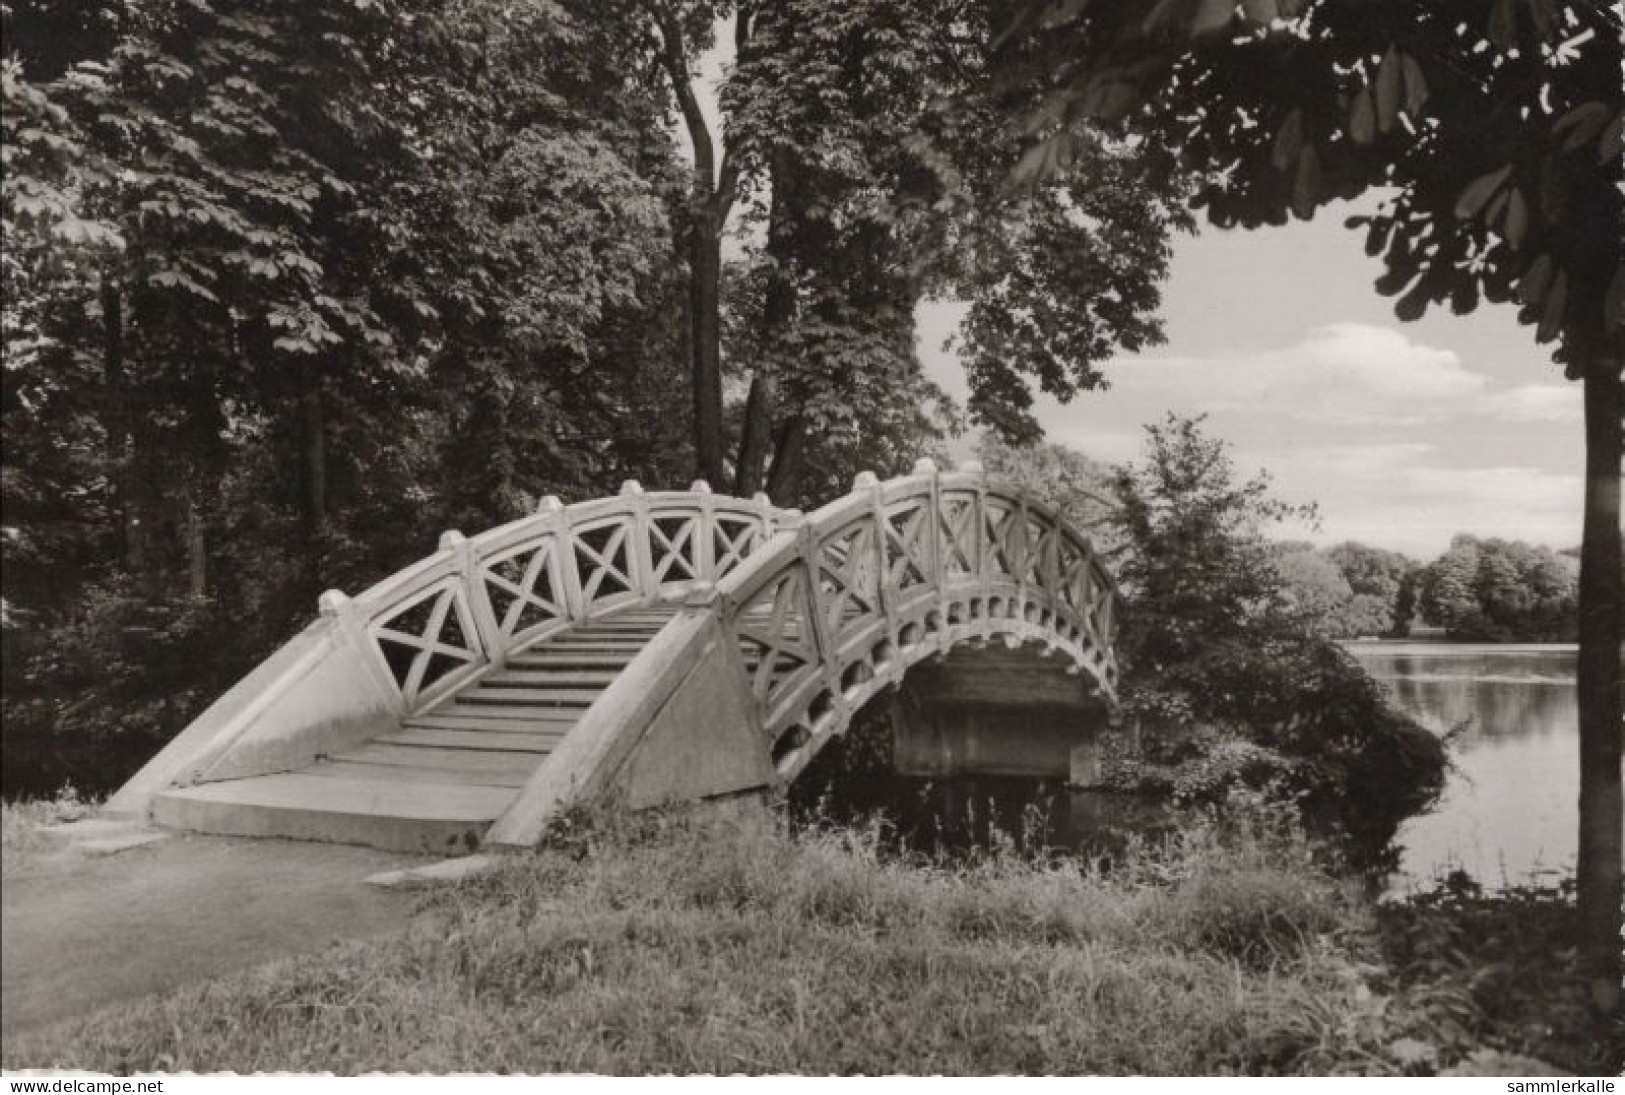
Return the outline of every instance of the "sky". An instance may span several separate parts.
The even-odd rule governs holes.
[[[1372,286],[1382,264],[1362,251],[1363,234],[1342,226],[1355,207],[1332,204],[1308,221],[1250,231],[1208,229],[1177,239],[1161,310],[1167,342],[1144,353],[1122,355],[1103,366],[1110,390],[1083,392],[1065,406],[1040,393],[1035,411],[1048,439],[1110,464],[1132,460],[1142,452],[1145,424],[1161,421],[1167,412],[1207,415],[1206,431],[1228,443],[1239,472],[1267,471],[1283,500],[1318,505],[1318,525],[1282,527],[1276,535],[1327,544],[1353,539],[1427,560],[1443,551],[1457,532],[1524,540],[1559,549],[1579,544],[1583,480],[1581,395],[1507,305],[1484,305],[1467,317],[1434,307],[1420,321],[1402,324]],[[943,344],[963,316],[964,304],[938,300],[917,309],[918,352],[929,376],[963,405],[967,391],[962,364]],[[717,131],[716,92],[732,54],[732,30],[724,21],[700,70],[701,106]],[[975,439],[962,439],[953,450],[970,453]]]
[[[1209,230],[1177,241],[1161,309],[1168,341],[1152,350],[1113,358],[1104,368],[1110,390],[1081,393],[1067,406],[1041,395],[1036,411],[1049,439],[1106,462],[1132,460],[1141,452],[1145,426],[1167,413],[1207,414],[1207,432],[1228,442],[1239,471],[1267,470],[1280,498],[1319,505],[1319,527],[1284,527],[1279,533],[1327,544],[1352,539],[1426,559],[1441,552],[1457,532],[1522,539],[1562,549],[1579,543],[1583,460],[1580,394],[1506,306],[1490,305],[1465,318],[1434,308],[1420,322],[1400,323],[1371,285],[1382,265],[1361,250],[1362,235],[1342,227],[1351,206],[1323,208],[1312,222],[1248,231]],[[942,345],[964,311],[956,302],[924,304],[918,312],[919,353],[929,375],[961,401],[966,392],[963,368]]]

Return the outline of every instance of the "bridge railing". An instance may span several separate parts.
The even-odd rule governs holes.
[[[347,637],[361,649],[377,683],[408,714],[427,708],[515,653],[577,623],[637,604],[648,604],[682,594],[694,581],[720,581],[748,560],[772,535],[782,513],[762,495],[747,500],[712,494],[702,482],[685,492],[646,492],[630,481],[618,496],[565,506],[554,497],[545,498],[536,514],[468,538],[455,531],[442,535],[438,551],[351,598],[332,590],[322,598],[323,615],[336,617]]]
[[[791,778],[873,693],[900,679],[909,665],[967,639],[999,635],[1038,641],[1069,654],[1111,694],[1118,673],[1113,651],[1116,583],[1086,537],[1069,527],[1054,512],[1015,490],[989,481],[977,463],[944,474],[923,460],[911,475],[881,483],[868,472],[858,478],[852,493],[808,515],[781,514],[772,539],[718,585],[723,627],[744,655],[751,689],[780,776]]]

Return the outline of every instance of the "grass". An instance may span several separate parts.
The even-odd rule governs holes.
[[[961,868],[889,857],[875,829],[789,832],[774,819],[666,814],[585,823],[547,849],[440,895],[424,921],[398,938],[343,946],[60,1025],[5,1045],[5,1068],[65,1067],[110,1071],[451,1071],[645,1073],[1385,1073],[1408,1067],[1385,1049],[1381,1005],[1370,989],[1370,910],[1351,887],[1318,871],[1301,839],[1250,834],[1243,840],[1202,829],[1159,851],[1133,853],[1108,872],[998,853]]]
[[[9,1041],[0,1056],[4,1068],[70,1068],[103,1071],[324,1071],[837,1074],[1425,1074],[1451,1067],[1528,1074],[1545,1066],[1496,1054],[1556,1052],[1573,1069],[1596,1061],[1596,1046],[1529,1026],[1563,982],[1547,971],[1515,1008],[1517,969],[1497,969],[1490,1004],[1473,994],[1486,975],[1470,955],[1486,938],[1500,939],[1502,960],[1518,939],[1537,970],[1554,921],[1525,902],[1521,919],[1506,920],[1477,896],[1377,910],[1354,884],[1325,873],[1300,835],[1252,822],[1194,828],[1157,847],[1134,846],[1111,867],[1021,857],[1011,842],[966,865],[897,857],[877,828],[790,830],[769,813],[730,817],[690,812],[578,818],[544,849],[435,896],[424,919],[398,938],[350,944],[89,1016]]]
[[[50,838],[42,831],[45,826],[81,819],[94,811],[96,803],[81,796],[70,784],[52,798],[10,802],[0,805],[0,872],[9,876],[29,866],[50,846]]]

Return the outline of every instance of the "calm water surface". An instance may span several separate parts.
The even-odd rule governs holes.
[[[1375,642],[1349,644],[1349,650],[1392,694],[1399,707],[1439,734],[1457,728],[1453,756],[1456,767],[1435,810],[1404,823],[1396,839],[1402,850],[1398,886],[1415,886],[1459,867],[1489,887],[1572,870],[1577,844],[1578,757],[1576,648],[1571,645],[1511,645]]]
[[[1442,798],[1429,813],[1406,821],[1398,832],[1399,866],[1388,887],[1395,895],[1423,887],[1454,870],[1465,870],[1488,889],[1571,871],[1577,845],[1578,745],[1575,647],[1563,645],[1503,645],[1402,642],[1349,643],[1350,652],[1390,691],[1397,705],[1437,734],[1454,731],[1453,765]],[[835,804],[860,812],[878,809],[889,815],[909,842],[923,849],[952,851],[983,847],[1011,833],[1088,854],[1109,853],[1128,833],[1148,834],[1173,824],[1165,814],[1124,797],[1071,790],[1058,783],[979,777],[942,781],[902,780],[888,773],[861,791],[848,778],[830,786],[847,800]]]

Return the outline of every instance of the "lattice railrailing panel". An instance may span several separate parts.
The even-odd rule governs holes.
[[[932,557],[932,514],[929,498],[909,500],[889,508],[884,517],[886,568],[884,579],[888,588],[901,593],[935,581]]]
[[[818,565],[821,599],[825,607],[826,623],[830,634],[843,638],[853,628],[878,615],[881,610],[878,566],[875,554],[875,525],[871,515],[863,515],[821,541],[818,548]]]
[[[736,616],[736,635],[750,675],[753,695],[767,708],[773,708],[784,695],[821,670],[813,602],[806,568],[797,565],[767,583]]]
[[[761,521],[751,518],[730,516],[718,514],[715,518],[713,528],[714,577],[719,580],[743,563],[762,542],[763,532]]]
[[[436,687],[449,684],[462,671],[477,667],[485,658],[478,644],[476,628],[465,591],[455,582],[444,583],[423,593],[373,622],[371,632],[409,709],[426,696],[442,689]]]
[[[944,491],[941,496],[939,517],[941,528],[942,571],[948,578],[973,577],[979,570],[977,498],[974,492],[954,492]]]
[[[511,645],[544,633],[549,629],[566,625],[569,621],[569,611],[557,569],[556,538],[550,536],[535,544],[512,549],[481,563],[481,581],[501,634]]]
[[[1020,566],[1020,514],[1014,504],[1001,499],[989,497],[984,502],[984,538],[985,555],[992,577],[1017,578]]]
[[[630,516],[624,516],[573,529],[573,543],[579,586],[584,609],[588,610],[637,596],[639,592],[635,571],[636,567],[633,540],[636,530],[636,521]]]
[[[651,517],[649,525],[649,537],[653,579],[656,584],[693,580],[701,577],[701,565],[699,555],[701,540],[702,517],[698,514],[656,514]]]

